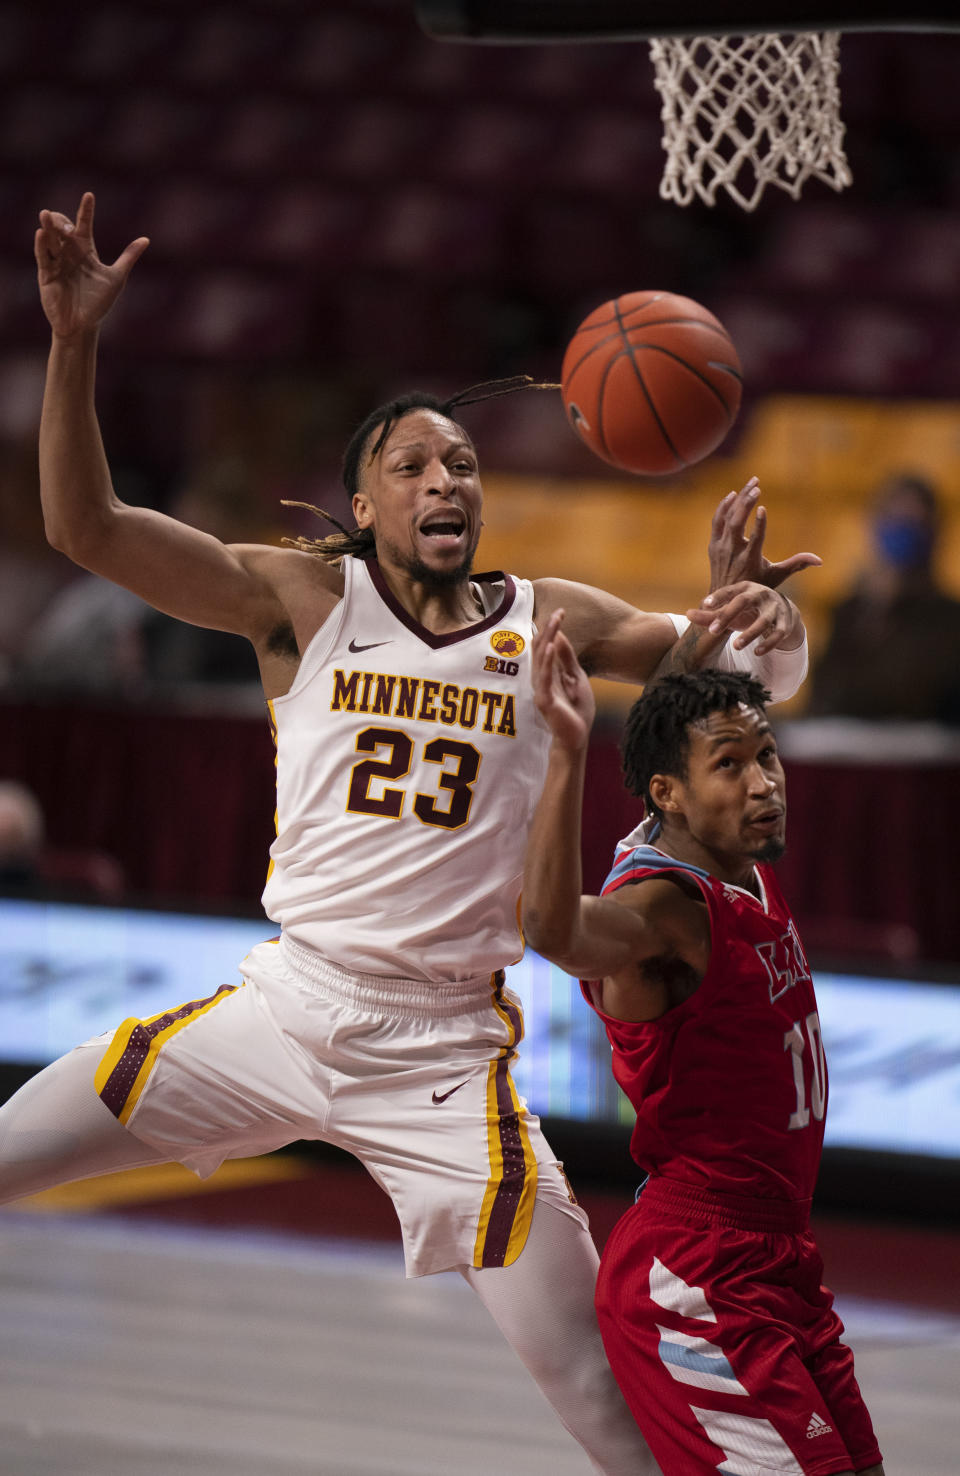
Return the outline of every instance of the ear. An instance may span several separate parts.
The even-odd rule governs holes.
[[[356,492],[352,499],[352,509],[358,528],[366,528],[372,526],[374,518],[372,505],[364,492]]]
[[[681,782],[677,776],[661,774],[656,774],[650,778],[648,787],[651,798],[661,812],[674,814],[681,812],[680,794]]]

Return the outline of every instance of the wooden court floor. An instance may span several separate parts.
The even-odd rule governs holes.
[[[123,1175],[84,1186],[0,1212],[0,1472],[8,1476],[301,1476],[588,1476],[589,1465],[456,1274],[405,1282],[398,1242],[358,1197],[348,1239],[343,1232],[346,1195],[339,1177],[268,1159],[243,1183],[243,1165],[196,1197],[221,1208],[204,1216],[188,1212],[195,1187],[174,1170],[155,1176],[146,1203],[142,1181]],[[857,1270],[871,1239],[870,1227],[853,1227],[836,1239],[839,1276],[831,1276],[886,1456],[887,1476],[956,1476],[960,1466],[960,1312],[951,1237],[916,1235],[914,1279],[906,1266],[896,1295],[865,1296]],[[306,1186],[340,1206],[332,1220],[314,1214],[312,1227],[277,1228],[275,1202],[310,1201]],[[910,1240],[897,1240],[899,1263],[909,1257]],[[240,1213],[244,1194],[260,1213]]]

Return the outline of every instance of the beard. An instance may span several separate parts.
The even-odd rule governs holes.
[[[475,547],[468,550],[458,566],[438,570],[429,565],[420,556],[401,553],[391,542],[384,542],[382,546],[392,562],[399,567],[412,579],[435,589],[444,589],[454,587],[465,582],[472,571],[475,552]]]
[[[406,571],[414,580],[436,588],[449,588],[465,582],[472,571],[474,555],[470,550],[459,565],[450,569],[436,570],[417,557],[413,557],[403,562]]]
[[[755,861],[770,863],[775,863],[784,855],[786,848],[786,841],[780,837],[771,837],[752,855]]]

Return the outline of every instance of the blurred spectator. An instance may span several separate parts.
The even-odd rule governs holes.
[[[42,809],[38,799],[26,786],[14,781],[0,781],[0,888],[27,886],[37,878],[44,844],[45,827]]]
[[[32,790],[17,780],[0,781],[0,893],[20,893],[34,897],[51,895],[110,901],[118,899],[125,891],[125,876],[120,864],[112,855],[96,849],[52,846],[45,840],[45,822],[41,804]]]
[[[259,669],[252,646],[243,636],[190,625],[145,606],[141,628],[143,672],[147,682],[178,686],[184,683],[255,684],[259,696]],[[229,544],[264,541],[264,516],[261,500],[247,464],[241,457],[227,456],[209,462],[184,484],[167,509],[170,515]]]
[[[877,490],[871,514],[871,558],[848,597],[836,605],[828,643],[814,670],[809,714],[940,722],[960,726],[960,603],[937,585],[934,564],[942,516],[935,490],[924,478],[904,472],[889,477]]]
[[[29,437],[0,441],[0,686],[8,680],[30,633],[45,607],[74,576],[69,562],[51,549],[44,536],[39,497],[36,439],[35,427]]]
[[[21,656],[15,668],[17,683],[21,688],[98,694],[129,692],[142,681],[143,669],[140,629],[151,608],[133,594],[92,574],[81,574],[49,604],[24,641]]]
[[[185,684],[254,684],[259,695],[257,661],[247,640],[237,635],[190,626],[156,611],[130,592],[93,574],[82,574],[51,602],[25,639],[15,675],[21,689],[39,688],[64,692],[136,696],[180,688]],[[203,465],[176,493],[169,506],[170,515],[227,542],[263,541],[263,514],[258,494],[243,459],[223,456]]]

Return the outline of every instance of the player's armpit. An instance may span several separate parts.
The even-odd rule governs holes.
[[[628,682],[644,683],[649,678],[677,638],[676,626],[669,615],[645,612],[606,592],[584,584],[558,579],[535,580],[535,616],[538,626],[542,626],[553,611],[561,606],[565,611],[564,630],[584,668],[590,675]]]
[[[639,945],[622,968],[609,968],[602,977],[601,1000],[603,1011],[618,1019],[641,1022],[656,1019],[694,993],[709,967],[711,936],[708,908],[700,897],[685,892],[673,880],[652,878],[633,885],[627,884],[602,900],[643,924],[643,931],[634,935]]]
[[[530,907],[525,893],[523,921],[526,942],[549,960],[576,978],[599,978],[624,968],[647,949],[656,947],[656,943],[648,937],[645,922],[615,905],[612,900],[588,895],[581,896],[578,913],[563,918],[562,933]]]
[[[702,979],[710,956],[710,928],[705,904],[683,894],[672,882],[653,879],[640,885],[624,887],[606,897],[581,896],[578,914],[565,922],[563,940],[541,928],[540,919],[524,905],[524,931],[529,944],[574,977],[594,979],[610,978],[629,979],[632,999],[626,1019],[653,1019],[667,1009],[660,986],[648,987],[639,965],[652,958],[675,957]]]

